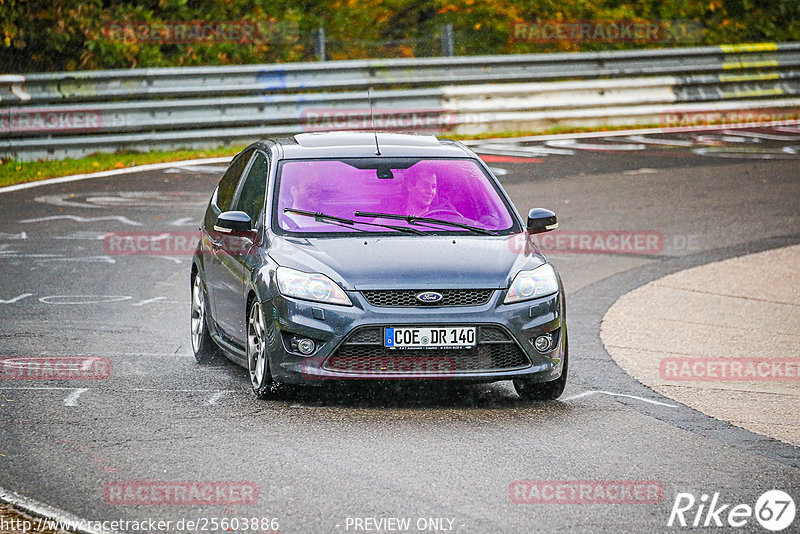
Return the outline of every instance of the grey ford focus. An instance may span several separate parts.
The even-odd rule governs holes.
[[[196,359],[203,364],[222,354],[247,369],[254,393],[263,399],[275,394],[280,384],[310,385],[343,380],[451,380],[481,382],[511,380],[522,399],[544,400],[558,398],[566,385],[568,360],[565,296],[559,275],[529,237],[556,228],[556,215],[545,209],[532,209],[524,222],[489,168],[463,144],[430,136],[381,133],[330,132],[305,134],[254,143],[236,156],[221,179],[205,213],[191,271],[191,340]]]

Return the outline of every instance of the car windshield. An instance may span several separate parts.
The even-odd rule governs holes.
[[[476,161],[467,159],[360,158],[358,159],[284,161],[280,167],[275,204],[274,229],[289,233],[378,232],[397,232],[380,224],[413,228],[425,232],[470,232],[470,227],[495,232],[512,230],[514,219],[498,190]],[[330,217],[354,220],[352,225],[336,224]],[[302,212],[322,213],[330,218],[314,217]],[[408,221],[383,215],[412,216]]]

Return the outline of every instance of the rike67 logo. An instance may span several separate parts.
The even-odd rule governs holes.
[[[672,507],[667,526],[696,527],[702,528],[717,527],[742,528],[754,519],[765,529],[776,532],[785,530],[794,523],[796,507],[791,496],[780,490],[773,489],[765,492],[756,501],[754,507],[743,503],[739,504],[725,503],[715,491],[712,496],[704,493],[698,499],[692,493],[678,493]]]

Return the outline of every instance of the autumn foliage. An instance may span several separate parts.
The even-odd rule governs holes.
[[[324,28],[327,59],[440,56],[442,24],[453,25],[455,55],[470,55],[616,49],[768,41],[800,41],[800,3],[796,0],[637,0],[584,0],[572,2],[547,0],[225,0],[0,0],[0,72],[27,72],[172,66],[244,64],[318,60],[319,50],[316,44],[317,28]],[[544,42],[512,38],[513,25],[540,21],[630,21],[672,28],[692,28],[690,34],[677,32],[669,42],[584,41],[572,39],[550,39]],[[254,24],[258,38],[242,39],[238,34],[221,32],[198,39],[203,21],[218,26],[228,24],[249,29]],[[175,28],[182,28],[182,36],[194,31],[193,38],[174,39]],[[196,25],[186,31],[187,21]]]

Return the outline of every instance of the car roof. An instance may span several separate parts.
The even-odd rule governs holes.
[[[275,156],[281,159],[360,157],[377,157],[376,142],[380,149],[380,156],[395,157],[476,157],[465,146],[452,140],[440,139],[432,135],[424,135],[378,132],[361,132],[346,131],[338,132],[303,133],[287,138],[273,139],[274,147],[281,151]]]

